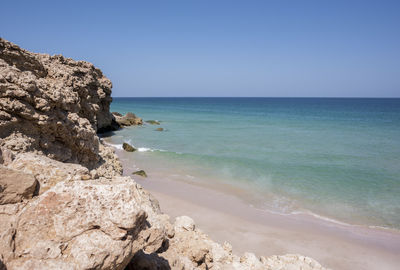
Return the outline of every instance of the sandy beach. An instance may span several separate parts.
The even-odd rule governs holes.
[[[168,180],[153,172],[148,178],[134,177],[135,180],[148,190],[159,200],[162,210],[173,218],[178,216],[187,215],[194,219],[198,227],[217,241],[221,243],[227,240],[233,247],[234,253],[240,254],[246,251],[265,256],[276,254],[302,254],[315,258],[327,267],[334,269],[398,269],[400,262],[400,234],[394,231],[341,224],[304,214],[294,215],[282,215],[253,208],[235,196],[212,189],[183,182]],[[125,168],[126,175],[131,173],[133,169]]]

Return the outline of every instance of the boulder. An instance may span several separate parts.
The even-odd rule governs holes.
[[[21,202],[25,199],[29,199],[33,197],[38,184],[37,180],[30,174],[28,174],[13,170],[0,166],[0,204],[9,204]]]
[[[123,145],[123,149],[128,152],[132,152],[136,151],[136,148],[135,148],[129,144],[124,142]]]
[[[61,182],[43,194],[36,200],[29,203],[22,211],[15,229],[14,246],[14,259],[6,265],[11,269],[22,269],[32,264],[38,269],[49,269],[53,266],[59,266],[63,269],[122,269],[127,265],[134,254],[143,248],[147,240],[141,234],[148,228],[147,215],[141,208],[141,201],[140,197],[135,196],[137,187],[131,180],[122,177],[111,182],[107,180],[97,181],[92,180],[86,181]],[[165,237],[161,230],[155,236],[156,230],[143,235],[150,238]]]
[[[139,170],[131,173],[134,175],[138,175],[143,177],[147,177],[147,175],[145,171],[143,170]]]
[[[130,112],[126,113],[123,117],[122,114],[113,112],[113,116],[115,117],[117,123],[121,126],[127,126],[142,125],[143,123],[142,119],[134,114]]]
[[[156,131],[164,131],[164,129],[162,128],[157,128]]]
[[[154,125],[160,125],[160,122],[156,120],[148,120],[144,122],[146,122],[146,123]]]
[[[175,231],[180,231],[184,230],[189,231],[194,231],[195,229],[195,224],[192,218],[191,218],[187,216],[179,216],[181,217],[177,217],[174,224]]]
[[[38,194],[41,194],[55,185],[60,182],[65,181],[73,181],[82,179],[82,176],[89,174],[89,170],[85,167],[78,164],[68,163],[64,163],[42,156],[32,153],[22,153],[17,155],[13,161],[7,166],[14,170],[18,170],[19,172],[34,176],[39,182]]]

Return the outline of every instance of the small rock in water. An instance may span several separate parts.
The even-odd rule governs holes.
[[[134,147],[127,143],[123,143],[123,149],[128,152],[133,152],[137,150],[134,148]]]
[[[162,128],[157,128],[156,131],[164,131],[164,129]]]
[[[144,122],[146,122],[146,123],[154,125],[160,125],[160,122],[155,120],[148,120]]]
[[[139,170],[134,172],[131,174],[138,175],[143,177],[147,177],[147,175],[145,171],[143,170]]]
[[[112,112],[113,116],[114,116],[117,123],[122,126],[129,126],[142,125],[143,123],[142,119],[134,114],[130,112],[126,113],[123,117],[121,113],[116,112]]]

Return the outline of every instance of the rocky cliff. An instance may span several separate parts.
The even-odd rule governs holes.
[[[227,243],[223,245],[214,242],[196,226],[190,217],[179,217],[171,224],[169,217],[161,212],[157,201],[131,178],[122,176],[122,167],[112,149],[102,143],[96,133],[118,127],[109,111],[111,88],[111,82],[92,64],[63,57],[28,52],[5,40],[0,38],[0,269],[323,269],[314,259],[296,255],[275,256],[258,258],[253,254],[247,253],[240,257],[233,254],[231,246]]]
[[[111,95],[112,84],[101,72],[90,63],[82,61],[77,61],[58,55],[53,56],[28,52],[9,42],[0,40],[0,136],[7,147],[16,151],[35,151],[60,161],[80,163],[90,167],[96,166],[101,160],[99,153],[99,140],[95,132],[112,128],[114,118],[109,111],[109,106],[112,100]]]

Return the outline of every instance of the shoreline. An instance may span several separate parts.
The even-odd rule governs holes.
[[[193,219],[187,216],[179,216],[173,221],[161,211],[159,203],[149,192],[131,178],[123,175],[122,165],[113,148],[99,140],[99,133],[116,130],[123,125],[138,125],[143,121],[131,113],[116,119],[110,112],[112,83],[90,62],[78,61],[58,55],[37,54],[24,50],[12,43],[0,38],[0,61],[3,68],[0,73],[6,80],[0,81],[9,96],[1,104],[0,113],[3,117],[0,122],[0,224],[0,269],[138,269],[295,269],[326,270],[324,266],[312,258],[299,255],[259,256],[246,252],[241,257],[232,253],[232,248],[229,244],[220,245],[196,227]],[[124,145],[126,150],[133,151],[132,146]],[[29,98],[34,93],[36,99]]]
[[[314,258],[326,266],[333,269],[397,269],[400,262],[398,255],[400,251],[400,233],[393,229],[381,228],[374,228],[358,225],[351,225],[306,213],[294,214],[281,214],[255,208],[250,206],[236,196],[216,189],[182,181],[167,179],[161,175],[150,174],[148,178],[133,177],[137,182],[152,193],[160,201],[161,210],[172,218],[183,215],[191,216],[203,231],[222,244],[225,240],[233,246],[233,252],[237,254],[247,251],[252,252],[259,256],[266,256],[277,254],[297,253]],[[116,149],[116,153],[119,157],[124,167],[124,175],[130,176],[134,168],[130,168],[132,161],[128,162],[123,156],[123,151]]]
[[[325,215],[323,211],[317,211],[308,209],[299,201],[296,202],[299,198],[292,200],[289,197],[287,205],[275,205],[275,200],[281,196],[266,190],[260,192],[253,186],[247,186],[243,183],[234,182],[235,184],[230,183],[231,179],[227,178],[222,179],[214,176],[209,176],[196,174],[196,171],[189,171],[187,165],[171,164],[167,163],[168,165],[164,164],[162,160],[148,156],[146,152],[160,151],[161,152],[169,152],[164,150],[141,147],[137,148],[138,155],[143,155],[133,162],[128,153],[128,155],[123,151],[122,144],[115,143],[106,136],[103,138],[106,144],[114,148],[119,154],[120,160],[130,161],[130,164],[124,165],[125,171],[130,165],[138,169],[144,169],[163,178],[167,177],[180,182],[219,191],[223,193],[231,194],[239,198],[250,207],[256,208],[262,211],[266,211],[274,214],[286,216],[306,216],[313,218],[340,225],[367,229],[380,230],[400,234],[400,228],[378,224],[374,224],[370,221],[368,216],[347,217],[343,219],[330,215]],[[118,134],[115,134],[116,137],[124,137]],[[194,169],[199,171],[200,166]],[[126,142],[132,143],[130,139]],[[148,166],[149,162],[152,165]]]

